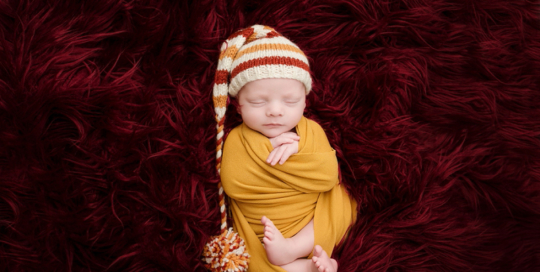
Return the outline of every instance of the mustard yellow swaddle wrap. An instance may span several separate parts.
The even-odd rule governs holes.
[[[250,255],[249,271],[285,271],[281,268],[273,265],[268,261],[262,242],[264,226],[260,222],[263,214],[272,220],[285,238],[292,237],[314,218],[315,245],[320,245],[331,256],[333,249],[345,235],[350,225],[354,222],[356,214],[356,203],[347,193],[344,187],[339,185],[337,158],[329,143],[324,131],[316,122],[303,117],[295,129],[300,137],[298,153],[293,155],[282,165],[271,166],[265,162],[273,148],[268,138],[242,124],[232,130],[225,141],[221,172],[221,182],[226,193],[230,198],[229,208],[234,219],[234,228],[246,242],[247,249]]]

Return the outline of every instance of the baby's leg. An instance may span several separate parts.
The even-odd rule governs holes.
[[[261,222],[264,226],[264,236],[263,240],[268,259],[273,264],[278,266],[288,264],[299,258],[306,257],[313,250],[314,242],[314,237],[313,220],[312,220],[294,236],[290,238],[284,238],[280,231],[275,226],[271,220],[264,216],[263,215]]]

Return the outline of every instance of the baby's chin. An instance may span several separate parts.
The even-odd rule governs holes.
[[[278,136],[286,132],[290,132],[292,130],[290,129],[283,129],[281,130],[262,131],[257,131],[268,138],[273,138]]]
[[[278,136],[282,134],[284,132],[276,133],[267,133],[259,131],[261,134],[268,138],[273,138]]]

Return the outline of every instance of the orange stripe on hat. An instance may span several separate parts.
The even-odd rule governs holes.
[[[258,51],[269,50],[275,50],[273,51],[281,50],[285,51],[296,52],[301,54],[304,55],[303,51],[301,50],[297,47],[292,45],[284,44],[258,44],[260,45],[255,45],[243,50],[236,55],[235,59],[237,59],[248,53],[253,53]]]

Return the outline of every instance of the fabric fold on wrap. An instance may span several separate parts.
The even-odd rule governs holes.
[[[315,245],[321,245],[330,257],[334,247],[340,242],[347,232],[349,226],[356,220],[356,203],[347,193],[344,187],[339,185],[337,158],[329,143],[324,130],[315,122],[303,117],[295,129],[300,137],[298,153],[293,155],[282,165],[271,166],[265,162],[273,147],[267,137],[242,124],[232,130],[225,141],[221,170],[221,181],[224,189],[229,198],[229,208],[233,217],[235,230],[245,239],[248,251],[251,256],[249,271],[285,271],[281,268],[273,265],[268,261],[262,242],[264,228],[260,221],[263,215],[271,219],[286,239],[292,237],[314,218]]]

